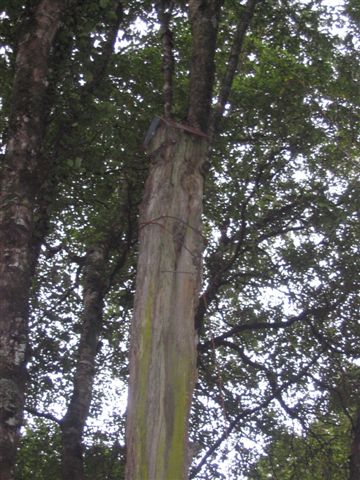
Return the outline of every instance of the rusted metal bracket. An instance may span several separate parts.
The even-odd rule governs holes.
[[[209,141],[210,137],[199,129],[183,124],[174,121],[170,119],[156,116],[152,121],[146,134],[143,143],[143,148],[147,149],[159,126],[162,123],[168,126],[182,130],[190,134],[198,136],[204,138]]]
[[[183,130],[194,135],[199,136],[208,140],[210,140],[210,137],[206,134],[200,130],[191,126],[179,123],[167,118],[161,118],[161,121],[167,125],[176,128]]]

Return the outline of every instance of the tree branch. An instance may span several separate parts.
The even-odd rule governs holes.
[[[36,409],[31,407],[25,407],[25,411],[30,414],[39,418],[42,418],[53,421],[54,422],[60,426],[61,426],[62,422],[62,420],[51,414],[50,413],[40,412]]]
[[[221,85],[217,103],[214,109],[212,118],[211,131],[212,136],[216,135],[219,128],[219,124],[224,113],[225,107],[229,97],[233,80],[239,65],[239,58],[244,46],[244,41],[247,30],[253,17],[256,5],[259,0],[248,0],[243,13],[237,25],[229,58],[227,65],[227,69]]]
[[[213,343],[216,346],[224,345],[224,340],[245,331],[264,330],[276,330],[289,327],[295,323],[300,321],[304,321],[310,314],[314,314],[316,311],[315,309],[306,309],[298,315],[291,317],[286,321],[280,322],[260,322],[240,324],[235,326],[231,329],[223,334],[217,337],[202,344],[199,344],[198,349],[201,352],[207,351],[213,347]]]
[[[192,55],[190,71],[190,82],[189,103],[187,119],[190,125],[199,129],[207,134],[209,123],[209,117],[211,106],[215,67],[214,62],[218,25],[222,1],[220,0],[189,0],[189,15],[192,33]]]
[[[227,341],[223,341],[221,345],[230,347],[231,349],[235,350],[243,362],[254,369],[261,371],[264,373],[269,383],[270,388],[274,395],[274,399],[278,401],[280,405],[290,418],[294,418],[303,424],[302,419],[296,413],[295,409],[288,406],[282,396],[281,392],[281,388],[278,383],[278,378],[274,370],[270,370],[264,365],[260,363],[250,359],[245,353],[243,348],[239,346],[232,342]]]
[[[94,66],[92,74],[92,80],[84,85],[82,95],[84,96],[92,95],[100,85],[103,79],[112,56],[120,25],[123,18],[123,8],[122,4],[119,0],[115,0],[115,18],[109,29],[107,37],[102,47],[102,52]]]
[[[173,1],[161,0],[157,4],[157,11],[159,20],[161,27],[161,36],[163,48],[163,54],[162,67],[164,83],[163,87],[164,103],[164,114],[165,118],[171,117],[173,100],[173,78],[174,66],[173,43],[173,35],[170,27],[170,23],[173,7]]]
[[[272,401],[276,399],[280,392],[284,392],[289,387],[305,376],[311,367],[316,363],[322,352],[320,352],[315,358],[298,373],[298,375],[291,380],[285,383],[274,393],[274,392],[266,398],[258,405],[255,407],[244,410],[237,415],[229,425],[225,432],[220,436],[206,453],[200,461],[190,472],[189,479],[193,479],[201,470],[208,460],[208,458],[212,456],[222,443],[222,442],[226,440],[239,422],[244,418],[248,416],[256,413],[267,407]]]

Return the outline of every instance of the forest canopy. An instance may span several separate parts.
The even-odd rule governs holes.
[[[176,471],[181,479],[306,479],[358,480],[360,476],[360,330],[359,317],[360,161],[360,8],[356,0],[223,0],[137,0],[3,0],[0,11],[1,192],[0,213],[0,477],[5,480],[51,479],[173,479]]]

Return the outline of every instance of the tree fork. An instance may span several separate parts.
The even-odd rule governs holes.
[[[126,480],[152,480],[187,479],[190,460],[188,450],[188,424],[193,391],[196,379],[196,339],[194,318],[201,286],[203,239],[201,232],[201,220],[203,196],[203,177],[201,171],[209,150],[208,131],[214,76],[214,59],[219,16],[222,2],[218,0],[190,0],[189,5],[189,16],[192,29],[192,52],[187,121],[190,127],[184,128],[168,120],[156,122],[146,140],[152,161],[140,213],[140,243],[134,313],[131,336],[130,369],[127,427],[127,457]]]

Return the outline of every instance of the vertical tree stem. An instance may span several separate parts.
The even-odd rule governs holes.
[[[59,27],[61,14],[65,7],[65,2],[58,0],[41,0],[36,8],[19,43],[17,52],[7,146],[4,165],[1,174],[0,225],[0,411],[0,478],[4,480],[13,479],[16,449],[23,413],[28,322],[28,306],[31,281],[32,259],[33,209],[38,181],[41,151],[41,145],[45,124],[47,77],[50,52],[53,44],[54,37]]]
[[[188,449],[187,442],[189,413],[196,374],[196,348],[194,318],[201,281],[202,238],[201,234],[202,188],[203,180],[200,171],[201,164],[206,157],[208,145],[206,140],[163,123],[158,129],[150,146],[155,159],[146,184],[140,219],[140,245],[134,315],[132,329],[127,434],[127,480],[153,480],[186,479],[188,472]]]

